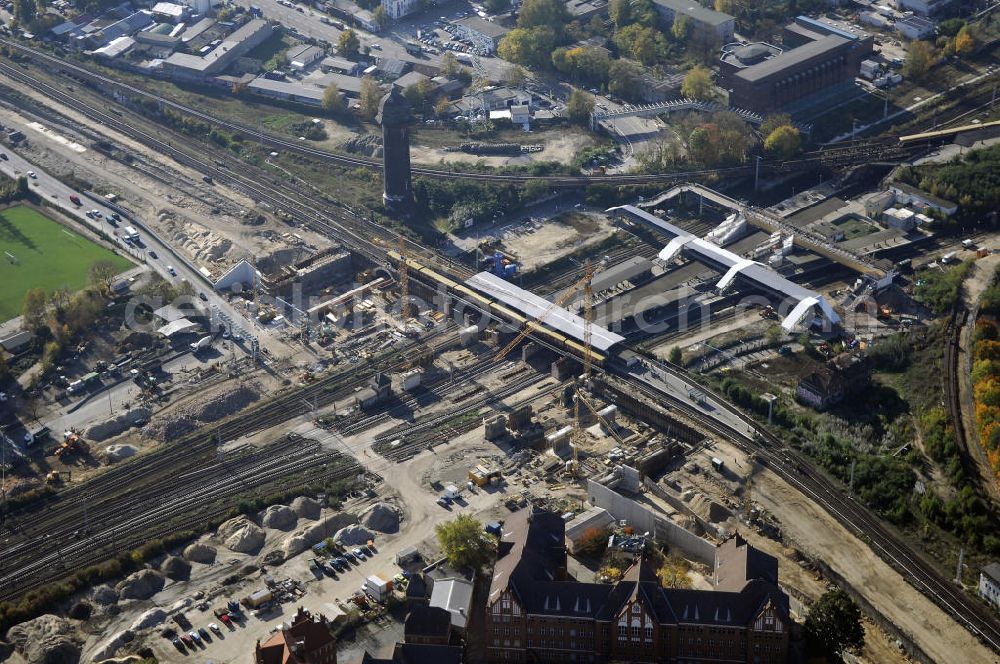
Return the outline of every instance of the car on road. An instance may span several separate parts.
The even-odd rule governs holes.
[[[37,179],[37,175],[36,174],[33,170],[30,170],[26,173],[29,178],[33,179]]]
[[[203,301],[208,301],[208,297],[207,296],[204,292],[200,292],[199,294],[199,298]]]
[[[0,159],[6,161],[10,159],[6,153],[0,153]]]
[[[371,44],[370,48],[374,50],[380,50],[382,49],[381,45],[377,43],[372,43],[374,44]]]
[[[92,211],[95,218],[99,219],[103,217],[102,211],[95,209]]]
[[[172,265],[167,265],[169,266],[166,266],[167,271],[172,275],[176,277],[177,273],[175,269]]]
[[[158,256],[154,250],[149,250],[148,254],[152,259],[156,259],[159,257]]]

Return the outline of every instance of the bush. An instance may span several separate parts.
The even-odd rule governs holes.
[[[909,366],[912,352],[912,348],[903,334],[897,334],[881,340],[875,344],[869,349],[868,354],[877,369],[890,372],[901,372]]]

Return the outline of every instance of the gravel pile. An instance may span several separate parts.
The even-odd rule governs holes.
[[[121,434],[138,423],[150,421],[151,411],[146,408],[134,408],[109,420],[95,424],[86,429],[83,438],[99,442]]]
[[[182,555],[188,561],[206,564],[214,563],[217,553],[215,547],[202,543],[196,543],[191,544],[185,548]]]
[[[373,505],[362,514],[360,522],[369,529],[384,533],[394,533],[398,532],[400,523],[401,511],[397,506],[388,503],[380,502]]]
[[[186,580],[190,577],[191,569],[191,564],[187,561],[180,557],[174,556],[169,556],[160,564],[160,571],[169,578],[176,581]]]
[[[222,393],[206,401],[190,404],[173,412],[168,416],[151,423],[142,430],[144,436],[167,442],[175,439],[197,428],[199,424],[213,422],[240,411],[260,398],[260,392],[255,388],[245,384],[236,389]]]
[[[265,532],[245,516],[240,516],[225,522],[218,529],[217,536],[228,549],[240,553],[254,553],[262,547],[265,541]]]
[[[374,539],[375,535],[371,530],[359,525],[353,525],[338,530],[333,537],[334,540],[348,546],[355,546],[365,544],[370,540]]]
[[[128,576],[116,585],[116,589],[121,599],[132,599],[143,600],[148,599],[164,588],[165,578],[162,574],[150,569],[145,569]]]
[[[264,527],[282,530],[290,530],[295,527],[298,518],[296,513],[289,507],[285,505],[271,505],[259,514],[261,523]]]
[[[300,518],[304,518],[312,520],[318,520],[321,515],[321,506],[319,502],[309,497],[301,496],[293,500],[290,507]]]
[[[358,523],[358,516],[348,513],[338,513],[329,516],[301,532],[310,547],[311,546],[318,543],[335,534],[347,526]]]
[[[135,631],[152,627],[159,625],[166,621],[167,617],[167,613],[161,608],[153,608],[141,614],[133,623],[129,629]]]
[[[380,156],[382,152],[382,139],[380,135],[374,134],[366,134],[361,136],[353,136],[341,143],[340,147],[349,153],[358,154],[362,154],[371,157]]]
[[[74,628],[68,621],[55,615],[48,614],[14,626],[8,632],[7,637],[17,650],[29,664],[77,664],[80,657],[80,648],[74,637]]]
[[[113,463],[133,456],[137,453],[137,449],[130,445],[126,445],[112,445],[105,448],[106,459],[108,463]]]

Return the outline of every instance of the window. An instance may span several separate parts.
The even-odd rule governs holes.
[[[618,630],[619,634],[619,638],[623,639],[627,637],[627,626],[623,625],[620,625]]]
[[[639,640],[640,634],[640,630],[641,628],[637,625],[633,625],[631,628],[631,639],[635,641]]]
[[[649,625],[648,624],[645,628],[645,640],[647,641],[651,641],[653,636],[653,627]]]

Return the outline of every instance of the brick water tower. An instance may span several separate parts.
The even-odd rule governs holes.
[[[411,213],[413,202],[411,182],[408,127],[410,120],[409,103],[394,85],[392,90],[381,99],[376,120],[382,126],[383,138],[384,190],[383,201],[386,211],[393,216],[405,216]]]

